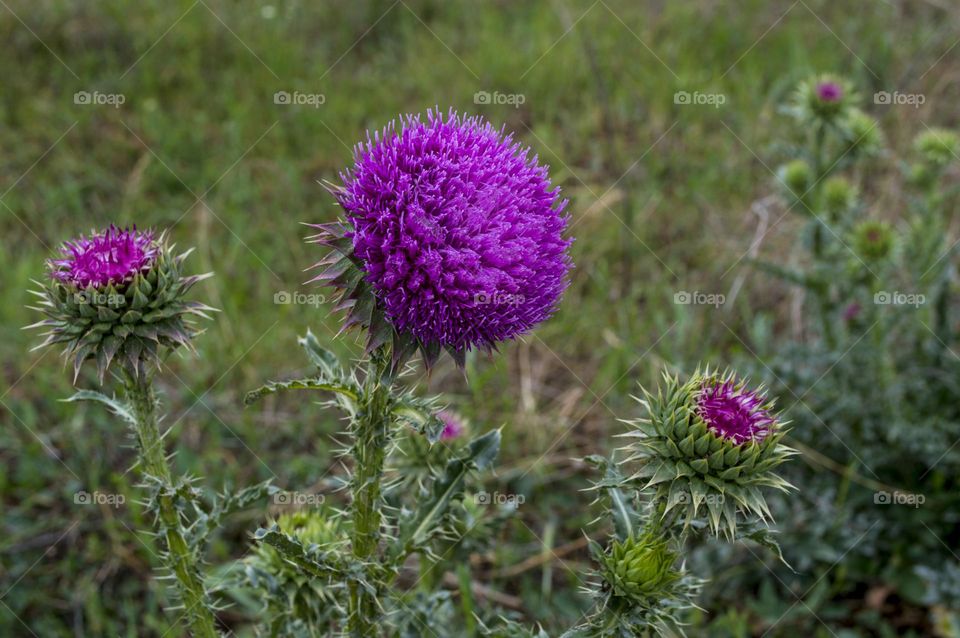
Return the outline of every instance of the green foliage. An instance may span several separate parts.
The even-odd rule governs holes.
[[[885,188],[903,193],[895,204],[879,196],[876,175],[868,158],[855,152],[821,163],[808,194],[807,229],[796,241],[799,272],[788,274],[763,268],[788,283],[805,285],[803,340],[777,343],[761,340],[758,353],[766,362],[757,372],[768,376],[773,390],[793,400],[788,412],[794,423],[791,435],[809,463],[788,468],[786,477],[805,488],[795,497],[774,502],[772,509],[793,522],[782,534],[784,552],[801,573],[820,573],[821,597],[848,592],[864,583],[882,583],[907,602],[956,609],[956,598],[942,595],[957,579],[949,546],[955,545],[956,519],[957,494],[956,471],[960,464],[960,450],[954,444],[960,427],[957,344],[960,315],[956,299],[955,244],[950,221],[957,204],[956,190],[946,176],[956,165],[957,134],[916,121],[920,130],[894,184]],[[795,158],[843,153],[849,140],[869,130],[870,144],[879,145],[880,127],[865,121],[845,128],[823,125],[824,136],[808,136],[809,121],[797,119],[790,155]],[[803,614],[790,619],[789,630],[799,632],[820,624],[815,618]],[[830,614],[826,601],[819,609],[811,578],[800,589],[811,588],[809,606],[815,614]],[[782,580],[763,585],[776,590]]]

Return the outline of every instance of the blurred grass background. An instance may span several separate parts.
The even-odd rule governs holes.
[[[635,384],[653,382],[663,368],[688,372],[700,361],[725,363],[752,358],[750,334],[786,331],[787,291],[741,264],[758,227],[750,206],[772,190],[771,158],[782,124],[776,108],[796,82],[814,72],[839,72],[852,78],[866,97],[880,90],[923,93],[922,109],[875,107],[894,151],[926,124],[957,126],[958,18],[948,2],[785,1],[691,2],[447,0],[90,2],[3,0],[0,5],[0,149],[0,269],[4,274],[0,338],[0,635],[179,635],[161,613],[165,592],[151,577],[151,547],[135,494],[124,485],[133,456],[123,427],[95,408],[57,402],[71,393],[69,376],[54,352],[30,352],[28,280],[44,275],[44,261],[62,239],[111,223],[168,228],[180,246],[197,246],[192,268],[218,275],[198,287],[197,297],[223,310],[198,342],[200,357],[173,358],[163,382],[177,465],[215,488],[271,478],[290,490],[306,491],[334,467],[336,419],[307,401],[277,400],[244,411],[239,399],[263,380],[293,374],[302,364],[295,338],[309,327],[345,357],[360,354],[353,337],[333,339],[338,322],[327,306],[274,304],[278,291],[325,292],[304,287],[304,269],[320,258],[301,223],[331,220],[339,213],[320,184],[350,163],[352,145],[399,113],[452,108],[485,116],[534,148],[570,200],[576,268],[567,298],[552,321],[496,358],[473,357],[466,379],[446,362],[428,380],[480,429],[507,425],[497,484],[527,496],[507,540],[474,573],[518,601],[525,617],[556,630],[580,615],[576,592],[587,558],[578,548],[516,576],[509,569],[531,555],[576,543],[589,523],[588,471],[571,459],[616,448],[617,418],[636,417]],[[265,510],[234,519],[212,550],[218,561],[242,556]],[[794,220],[785,218],[766,234],[760,252],[784,259]],[[120,508],[74,504],[77,490],[126,494]],[[722,308],[674,304],[680,290],[726,294]],[[324,94],[321,106],[275,104],[277,91]],[[676,91],[723,94],[721,106],[675,104]],[[120,107],[74,103],[79,91],[123,95]],[[474,103],[478,91],[524,96],[522,106]],[[78,385],[96,383],[88,371]]]

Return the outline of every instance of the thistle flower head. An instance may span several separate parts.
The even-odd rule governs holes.
[[[148,269],[158,254],[158,250],[152,231],[139,231],[135,228],[122,230],[111,224],[104,232],[81,236],[72,241],[65,242],[61,248],[62,257],[49,260],[51,278],[64,283],[72,283],[81,289],[91,285],[98,288],[110,283],[121,284],[131,279],[134,275]]]
[[[893,229],[888,223],[877,220],[866,220],[858,224],[854,229],[853,245],[857,253],[862,257],[870,261],[878,261],[883,259],[891,253],[895,241]]]
[[[759,487],[771,487],[785,491],[790,485],[771,471],[785,461],[794,452],[780,443],[784,433],[783,426],[762,389],[749,387],[732,373],[721,374],[707,370],[695,372],[686,383],[668,375],[655,395],[645,392],[643,401],[648,413],[647,418],[629,422],[636,428],[627,435],[634,439],[630,447],[633,454],[625,463],[639,463],[635,476],[645,481],[645,487],[654,489],[656,498],[665,502],[664,514],[680,507],[680,517],[688,523],[705,511],[712,531],[719,534],[721,526],[728,537],[735,536],[738,513],[766,518],[770,513]]]
[[[739,444],[749,441],[761,441],[770,431],[775,419],[766,408],[767,401],[761,392],[747,389],[732,378],[725,379],[710,379],[702,387],[695,400],[695,409],[698,415],[712,432]]]
[[[189,319],[194,316],[207,317],[206,311],[214,310],[201,303],[186,301],[183,297],[195,283],[211,275],[181,275],[182,262],[190,252],[175,255],[163,236],[156,238],[151,231],[123,230],[111,226],[104,231],[65,242],[58,256],[49,260],[49,281],[40,284],[38,310],[47,317],[29,328],[46,328],[45,339],[37,348],[53,344],[65,344],[64,356],[73,358],[75,380],[84,361],[95,359],[100,381],[116,359],[131,376],[140,377],[149,368],[159,366],[161,350],[187,346],[198,331]]]
[[[348,224],[322,225],[315,240],[336,248],[341,254],[317,264],[329,266],[317,279],[343,290],[343,307],[351,309],[346,322],[370,328],[372,342],[386,341],[375,333],[383,329],[380,313],[399,338],[406,338],[423,350],[429,363],[444,348],[458,359],[471,348],[492,349],[496,344],[525,333],[550,316],[567,285],[569,239],[562,237],[568,218],[563,212],[566,205],[548,179],[547,170],[526,148],[478,117],[463,117],[452,111],[445,116],[430,110],[425,120],[411,115],[388,125],[356,148],[354,168],[341,175],[344,187],[334,190]]]
[[[828,121],[834,120],[845,112],[849,105],[856,102],[856,96],[847,82],[840,78],[832,75],[823,75],[806,80],[800,84],[795,93],[791,109],[800,119],[809,121],[813,120]]]
[[[438,416],[443,423],[444,427],[440,437],[440,441],[446,441],[458,438],[463,435],[466,430],[465,426],[459,415],[449,410],[443,410],[438,413]]]
[[[818,99],[822,102],[837,102],[843,98],[844,92],[843,88],[838,82],[826,80],[817,83],[815,89]]]

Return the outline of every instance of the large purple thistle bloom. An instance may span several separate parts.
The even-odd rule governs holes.
[[[472,347],[486,348],[526,332],[550,316],[567,285],[567,274],[571,263],[566,251],[572,241],[562,237],[569,218],[563,213],[566,203],[549,181],[547,169],[527,149],[479,117],[462,117],[451,110],[447,116],[428,110],[426,121],[409,115],[356,147],[354,169],[341,175],[344,186],[337,196],[352,227],[353,251],[389,320],[399,332],[411,334],[424,343],[433,343],[461,352]]]
[[[87,237],[81,236],[72,241],[65,242],[61,249],[64,258],[49,260],[52,278],[62,283],[71,283],[80,288],[92,287],[99,288],[110,283],[121,284],[151,266],[158,252],[152,231],[139,231],[135,228],[122,230],[112,225],[107,230]]]
[[[748,390],[731,379],[705,384],[697,396],[695,408],[697,413],[714,433],[732,440],[738,444],[753,440],[760,442],[769,433],[776,420],[768,411],[765,397],[761,393]]]

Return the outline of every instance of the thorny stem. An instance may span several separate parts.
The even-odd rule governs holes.
[[[389,435],[390,386],[386,374],[389,363],[389,354],[382,348],[372,353],[367,365],[367,373],[364,381],[354,428],[355,439],[352,451],[355,463],[351,487],[353,502],[352,550],[355,558],[364,563],[369,563],[376,556],[381,526],[381,483]],[[377,602],[373,596],[356,583],[351,582],[348,627],[350,634],[358,638],[366,638],[377,635]]]
[[[159,489],[156,502],[158,532],[165,546],[162,559],[174,575],[191,634],[196,638],[215,638],[219,637],[213,612],[207,601],[206,593],[199,571],[197,558],[186,541],[179,512],[174,499],[174,487],[157,421],[157,401],[151,380],[142,375],[137,378],[127,375],[126,392],[133,409],[136,423],[136,433],[142,474],[158,483]]]

